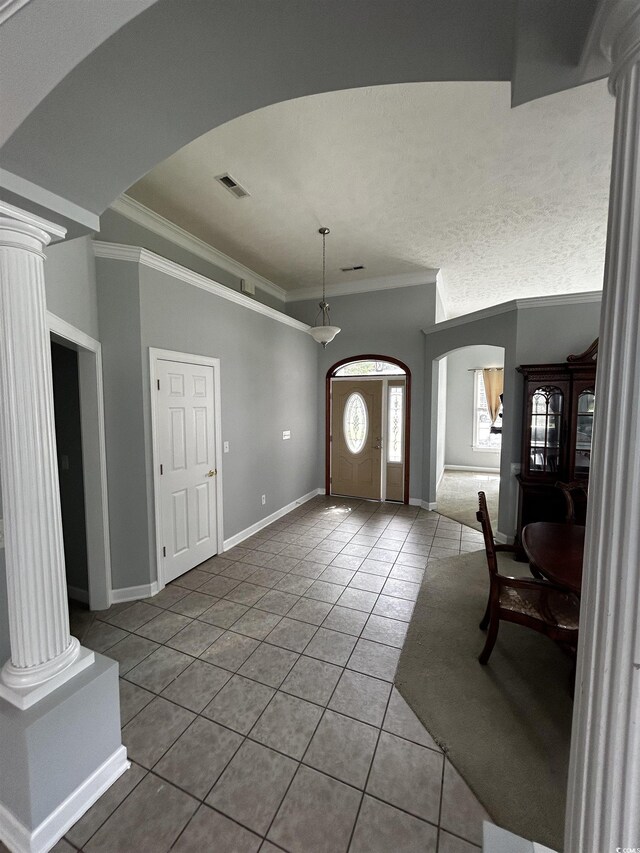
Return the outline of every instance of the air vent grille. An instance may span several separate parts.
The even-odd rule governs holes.
[[[341,271],[346,272],[357,271],[366,269],[364,265],[360,264],[361,265],[357,265],[341,268]]]
[[[235,180],[232,176],[227,173],[215,177],[217,181],[237,198],[243,198],[247,197],[251,194]]]

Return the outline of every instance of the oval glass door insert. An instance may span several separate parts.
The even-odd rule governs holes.
[[[368,414],[365,400],[359,392],[353,392],[348,398],[345,404],[343,420],[343,431],[346,444],[349,451],[353,454],[357,454],[361,452],[365,444],[368,431]]]

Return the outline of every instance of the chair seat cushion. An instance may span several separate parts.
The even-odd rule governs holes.
[[[521,589],[502,585],[499,604],[502,609],[523,614],[552,626],[568,630],[577,630],[579,623],[579,602],[576,596],[540,584],[540,588]]]

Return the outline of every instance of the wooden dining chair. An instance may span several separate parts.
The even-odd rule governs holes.
[[[555,486],[562,491],[565,500],[566,510],[565,521],[568,523],[578,523],[584,525],[586,517],[586,508],[588,497],[588,483],[582,479],[569,482],[556,482]]]
[[[495,545],[484,492],[478,492],[479,508],[476,516],[482,527],[490,579],[489,597],[485,613],[479,626],[482,631],[488,629],[485,645],[478,659],[481,664],[487,664],[497,638],[500,620],[508,621],[531,628],[570,648],[576,648],[578,635],[579,602],[577,596],[565,592],[547,581],[528,577],[520,578],[500,575],[496,551],[512,550],[510,546]]]

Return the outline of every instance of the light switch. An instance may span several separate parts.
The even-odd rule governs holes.
[[[284,440],[288,440],[291,438],[291,434],[290,430],[284,430],[282,434],[283,441]]]
[[[224,453],[228,453],[230,448],[229,447],[229,441],[224,441],[223,446],[223,451]]]

